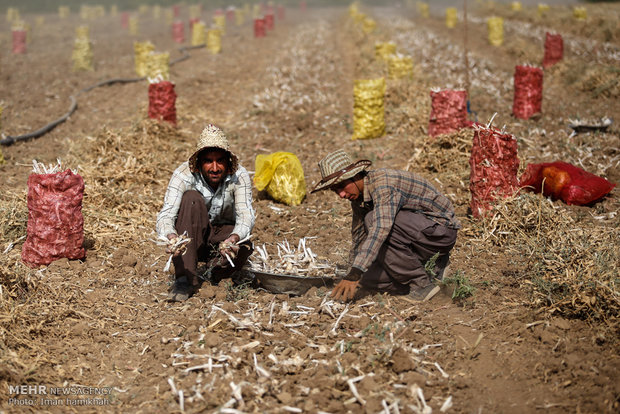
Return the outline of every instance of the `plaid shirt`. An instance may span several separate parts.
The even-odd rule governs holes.
[[[175,225],[184,191],[193,190],[200,192],[204,199],[208,210],[211,223],[217,225],[232,224],[235,228],[231,231],[243,239],[250,235],[254,225],[255,217],[252,202],[251,180],[248,173],[241,165],[233,175],[227,175],[215,192],[211,188],[200,173],[191,173],[188,162],[184,162],[174,172],[169,182],[164,200],[164,204],[157,217],[156,227],[158,235],[165,236],[171,233],[176,233]]]
[[[370,170],[364,180],[363,199],[359,198],[351,202],[353,214],[352,223],[352,247],[350,253],[350,261],[353,266],[365,272],[376,258],[381,246],[386,240],[392,228],[396,215],[401,209],[408,210],[425,215],[429,219],[453,229],[459,229],[461,225],[455,215],[452,204],[449,199],[437,191],[428,180],[417,174],[410,172],[388,169]],[[365,230],[364,217],[369,213],[374,215],[376,226]]]

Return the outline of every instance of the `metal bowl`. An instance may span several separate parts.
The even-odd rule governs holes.
[[[260,287],[272,293],[279,294],[302,295],[308,291],[311,287],[324,287],[329,288],[333,286],[333,278],[329,277],[309,277],[270,273],[252,270],[249,271],[254,274]]]

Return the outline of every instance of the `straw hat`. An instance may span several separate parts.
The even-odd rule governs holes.
[[[203,150],[209,148],[215,148],[225,150],[229,155],[230,166],[231,168],[230,174],[234,174],[236,172],[238,165],[238,157],[230,150],[228,141],[223,131],[213,124],[208,124],[202,132],[197,142],[196,151],[189,157],[189,167],[192,172],[200,172],[197,163],[198,154]]]
[[[360,160],[354,163],[349,155],[343,150],[338,150],[329,154],[318,163],[322,178],[320,182],[316,184],[311,193],[327,189],[330,187],[353,177],[359,173],[368,169],[372,163],[370,160]]]

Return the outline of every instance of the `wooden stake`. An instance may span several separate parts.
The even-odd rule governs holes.
[[[469,73],[468,54],[468,34],[467,27],[468,23],[467,18],[467,0],[464,0],[463,4],[464,18],[463,16],[464,22],[464,54],[465,76],[465,90],[467,94],[467,98],[468,104],[470,99],[469,91],[470,85]]]

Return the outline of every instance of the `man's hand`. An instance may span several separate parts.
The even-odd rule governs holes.
[[[170,254],[173,256],[177,256],[182,255],[185,253],[187,246],[191,241],[191,239],[187,237],[185,232],[180,236],[174,233],[171,233],[167,235],[168,242],[166,246],[166,253]]]
[[[171,233],[167,235],[167,237],[169,241],[168,245],[166,247],[166,253],[171,254],[174,256],[177,256],[181,254],[181,251],[177,249],[172,249],[175,244],[176,239],[180,236],[174,233]]]
[[[362,270],[352,266],[349,272],[336,286],[332,291],[331,296],[336,300],[348,301],[353,299],[361,278],[362,276]]]
[[[352,300],[359,284],[359,281],[351,281],[342,279],[336,286],[332,291],[331,296],[334,300],[338,300],[347,301]]]
[[[227,254],[232,260],[236,257],[238,252],[240,248],[237,244],[240,239],[238,235],[233,233],[224,241],[220,243],[219,248],[219,252],[222,257],[225,257]]]

